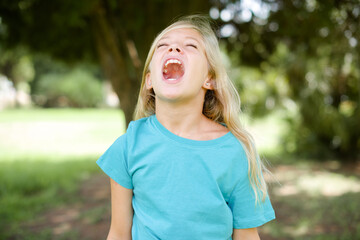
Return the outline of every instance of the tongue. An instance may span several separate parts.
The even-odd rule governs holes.
[[[168,65],[164,67],[163,71],[163,75],[166,80],[175,80],[183,76],[184,74],[184,70],[182,65],[180,64],[173,63],[169,63]]]

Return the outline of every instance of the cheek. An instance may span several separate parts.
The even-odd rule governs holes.
[[[200,64],[198,64],[194,66],[195,71],[197,71],[199,75],[203,76],[207,76],[209,72],[209,66],[208,62],[206,58],[200,58],[202,59],[198,59],[198,63],[202,63]]]
[[[155,77],[160,71],[161,73],[161,67],[159,61],[157,61],[157,60],[154,56],[151,62],[150,61],[149,69],[152,75],[152,77]]]

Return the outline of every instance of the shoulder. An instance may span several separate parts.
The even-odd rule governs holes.
[[[128,126],[126,132],[126,134],[130,135],[137,131],[137,130],[142,128],[147,127],[147,126],[151,120],[152,116],[148,116],[150,117],[145,117],[140,119],[134,120],[136,121],[131,121]]]
[[[131,148],[139,139],[139,133],[144,132],[143,130],[148,118],[143,118],[138,120],[130,122],[125,133],[118,137],[112,144],[109,149],[114,150],[115,154],[116,153],[120,150],[124,153],[129,152],[129,148]]]
[[[149,117],[144,118],[133,121],[131,121],[127,127],[126,132],[117,138],[113,144],[114,145],[122,145],[127,143],[128,139],[130,139],[134,138],[135,135],[136,137],[136,133],[144,127],[149,119]]]
[[[129,124],[125,134],[126,136],[126,140],[129,145],[134,145],[138,144],[143,141],[147,141],[154,133],[153,119],[153,115],[151,116],[132,121]]]
[[[230,132],[228,128],[223,125],[219,123],[216,123],[215,121],[215,127],[214,125],[213,131],[219,135],[220,136],[222,136],[228,133],[229,132]]]
[[[216,139],[221,137],[225,135],[229,132],[229,129],[223,125],[207,118],[205,118],[205,121],[204,121],[202,133],[200,133],[204,136],[202,138],[206,140],[212,139]]]

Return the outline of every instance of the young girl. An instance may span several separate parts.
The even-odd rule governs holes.
[[[113,144],[96,162],[111,179],[112,218],[108,239],[123,239],[146,240],[156,239],[169,240],[198,240],[259,239],[257,227],[275,218],[274,212],[268,197],[265,183],[262,174],[262,165],[250,136],[241,126],[239,121],[240,103],[238,94],[228,77],[222,63],[217,39],[207,19],[201,16],[189,16],[179,20],[162,31],[153,42],[146,61],[136,112],[136,120],[130,123],[126,133],[117,139]]]

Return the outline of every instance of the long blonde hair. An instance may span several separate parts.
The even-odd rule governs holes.
[[[179,19],[162,31],[154,40],[151,47],[146,60],[142,77],[142,81],[137,105],[135,111],[135,119],[139,119],[145,117],[155,114],[155,95],[152,89],[148,90],[145,85],[145,80],[147,73],[149,73],[149,66],[158,42],[166,33],[172,30],[186,28],[193,29],[199,32],[203,39],[205,47],[207,59],[209,64],[209,73],[214,82],[214,90],[208,90],[205,95],[205,99],[203,109],[203,114],[210,119],[220,123],[224,123],[227,127],[239,140],[243,146],[247,156],[248,164],[248,174],[251,185],[254,191],[256,202],[260,200],[264,201],[267,194],[267,189],[266,184],[262,175],[262,171],[266,169],[261,161],[254,144],[253,138],[242,126],[239,119],[240,107],[240,97],[234,85],[227,75],[226,69],[221,60],[221,55],[218,40],[211,26],[209,18],[201,15],[191,15]]]

